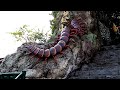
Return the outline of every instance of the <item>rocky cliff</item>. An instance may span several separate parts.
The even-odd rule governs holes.
[[[89,11],[72,11],[67,13],[63,12],[62,13],[64,17],[66,13],[67,15],[68,13],[67,17],[70,16],[78,16],[82,18],[86,24],[87,26],[87,34],[83,35],[81,38],[77,36],[74,36],[77,38],[72,39],[77,43],[75,44],[71,43],[71,41],[68,45],[71,47],[63,50],[63,55],[60,54],[56,55],[57,59],[57,63],[56,65],[53,59],[54,58],[49,58],[47,63],[46,64],[41,60],[38,62],[36,57],[31,59],[30,57],[31,57],[28,53],[29,51],[24,47],[27,45],[32,44],[34,43],[26,43],[20,46],[16,52],[10,55],[8,55],[3,59],[1,64],[0,65],[0,72],[4,73],[5,72],[14,72],[23,71],[23,70],[27,71],[26,74],[26,78],[39,78],[43,79],[44,78],[57,79],[61,79],[66,78],[69,73],[78,68],[81,66],[81,63],[88,63],[93,54],[98,50],[100,45],[99,46],[98,34],[94,27],[95,27],[95,19],[91,17],[91,12]],[[35,43],[33,44],[41,48],[42,47],[46,47],[46,45],[40,45],[39,43]],[[62,21],[66,21],[62,19],[66,18],[65,17],[60,20]],[[62,26],[60,29],[61,29],[64,27]]]

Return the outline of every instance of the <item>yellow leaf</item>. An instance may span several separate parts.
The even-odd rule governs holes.
[[[118,27],[113,23],[113,31],[116,32],[118,31]]]

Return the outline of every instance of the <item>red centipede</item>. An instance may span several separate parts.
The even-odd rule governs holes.
[[[78,19],[74,18],[71,22],[71,25],[76,29],[78,29],[76,31],[79,36],[81,36],[85,34],[86,32],[86,25],[83,21],[82,19]]]
[[[44,61],[48,61],[47,60],[51,55],[53,57],[56,63],[57,63],[56,60],[55,55],[59,53],[61,53],[64,48],[69,47],[68,45],[67,45],[70,40],[71,37],[73,37],[73,34],[80,35],[81,35],[80,31],[81,33],[84,29],[84,23],[83,23],[76,19],[72,19],[74,20],[71,20],[70,24],[64,27],[61,33],[58,37],[58,39],[54,46],[53,46],[48,49],[41,49],[35,46],[31,45],[27,46],[28,50],[32,53],[30,54],[33,54],[33,57],[36,56],[38,57],[38,62],[39,60],[39,59],[44,58]],[[71,28],[72,27],[74,28]]]

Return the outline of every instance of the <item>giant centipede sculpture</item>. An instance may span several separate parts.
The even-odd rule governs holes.
[[[84,22],[83,23],[81,19],[77,19],[75,18],[70,21],[69,19],[68,25],[64,27],[64,29],[62,30],[60,35],[58,35],[58,38],[54,44],[54,46],[53,46],[48,49],[41,49],[35,46],[31,45],[27,46],[27,49],[31,52],[29,53],[33,55],[33,57],[36,56],[38,57],[38,61],[39,60],[42,58],[44,58],[45,63],[47,59],[52,56],[57,64],[56,60],[55,55],[62,52],[62,50],[66,47],[70,47],[67,45],[70,40],[71,37],[74,37],[74,35],[78,35],[80,36],[84,34],[85,32],[86,26]]]

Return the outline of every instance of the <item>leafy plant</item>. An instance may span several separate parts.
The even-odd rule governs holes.
[[[27,25],[23,25],[23,26],[19,28],[19,29],[14,32],[10,32],[9,34],[13,35],[16,39],[17,41],[21,41],[25,42],[23,41],[28,42],[36,42],[37,41],[42,42],[46,42],[47,37],[46,39],[47,33],[45,34],[43,34],[43,29],[41,32],[38,28],[37,30],[29,28],[29,26]]]
[[[57,15],[59,11],[51,11],[53,12],[49,15],[51,15],[55,18],[52,20],[50,20],[50,26],[51,24],[50,28],[52,29],[52,35],[57,28],[57,27],[56,23],[57,25],[56,21]]]

